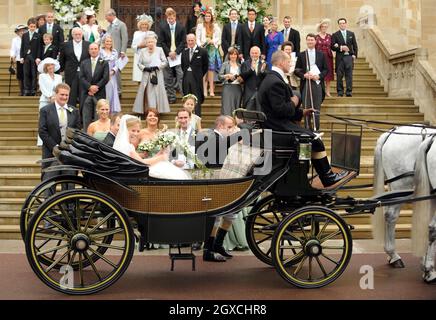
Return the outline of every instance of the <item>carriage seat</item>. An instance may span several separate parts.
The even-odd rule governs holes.
[[[65,140],[57,147],[55,147],[54,152],[55,157],[64,165],[74,166],[78,167],[114,178],[130,177],[141,178],[148,177],[148,166],[118,151],[96,139],[76,129],[68,128]]]

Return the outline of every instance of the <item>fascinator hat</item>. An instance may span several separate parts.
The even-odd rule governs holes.
[[[136,19],[139,23],[139,21],[144,21],[148,23],[150,27],[153,25],[153,21],[154,22],[152,17],[151,16],[144,13],[142,15],[138,15],[136,18]]]

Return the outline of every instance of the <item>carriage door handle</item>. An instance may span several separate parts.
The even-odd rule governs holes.
[[[205,202],[212,201],[212,198],[207,197],[203,197],[202,200],[202,202]]]

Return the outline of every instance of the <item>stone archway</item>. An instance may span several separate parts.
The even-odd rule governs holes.
[[[191,0],[111,0],[111,7],[115,9],[119,18],[126,23],[129,34],[129,46],[130,44],[134,33],[137,29],[137,24],[136,17],[144,13],[151,15],[154,20],[153,30],[157,30],[162,17],[163,17],[166,8],[171,7],[175,9],[178,15],[178,19],[182,24],[186,24],[186,20],[190,13],[193,1]]]

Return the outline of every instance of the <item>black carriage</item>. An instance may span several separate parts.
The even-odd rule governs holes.
[[[286,143],[268,148],[261,138],[262,160],[271,159],[271,169],[261,174],[255,174],[260,165],[255,160],[246,165],[238,177],[229,178],[217,171],[205,178],[201,172],[193,172],[197,179],[180,181],[155,179],[148,176],[148,167],[78,131],[68,130],[66,140],[56,150],[56,156],[62,165],[48,170],[66,170],[72,173],[43,182],[30,193],[23,206],[21,218],[21,229],[26,245],[26,253],[32,269],[43,282],[55,290],[70,294],[91,294],[107,288],[120,278],[130,263],[136,242],[141,252],[146,243],[160,243],[175,246],[204,241],[211,231],[206,227],[218,216],[237,212],[246,207],[252,207],[246,221],[246,234],[250,248],[256,257],[268,265],[272,265],[287,282],[302,288],[315,288],[324,286],[336,280],[346,268],[352,253],[351,227],[336,210],[353,208],[348,213],[366,211],[367,207],[354,208],[356,201],[350,198],[341,199],[336,196],[338,190],[359,173],[360,157],[361,126],[350,130],[347,124],[342,132],[332,132],[332,164],[335,168],[349,170],[349,175],[336,185],[324,189],[318,177],[310,169],[310,158],[303,151],[310,143],[310,137],[294,132],[272,132],[285,138]],[[262,113],[240,110],[237,115],[250,127],[252,135],[259,134],[264,138],[262,127],[264,117]]]

